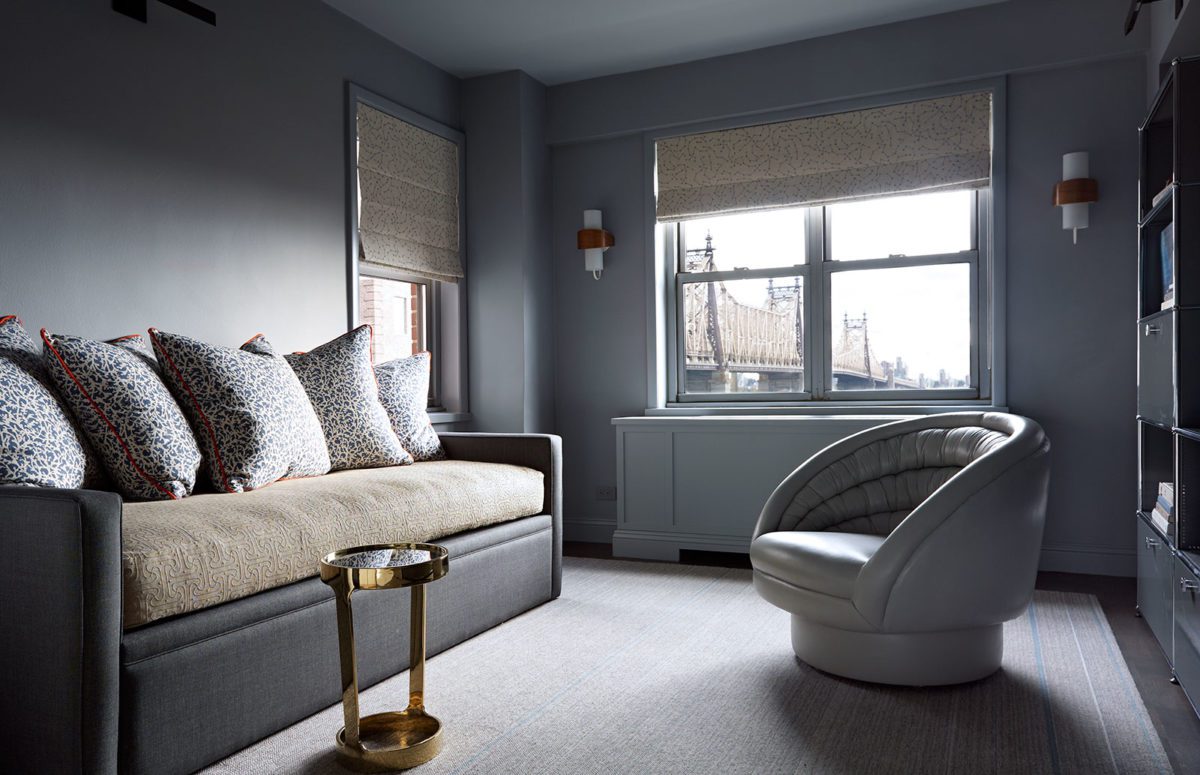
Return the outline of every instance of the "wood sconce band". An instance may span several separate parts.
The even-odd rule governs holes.
[[[578,231],[577,238],[577,248],[583,250],[589,249],[608,248],[614,246],[614,239],[612,233],[604,229],[583,229]]]
[[[1089,203],[1098,201],[1098,184],[1096,180],[1091,178],[1075,178],[1057,183],[1054,192],[1054,206],[1061,206],[1070,204]]]

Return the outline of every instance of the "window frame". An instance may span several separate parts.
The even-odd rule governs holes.
[[[998,78],[811,106],[807,108],[714,121],[647,132],[643,136],[646,171],[647,254],[655,259],[647,262],[648,410],[652,413],[718,413],[750,411],[817,413],[844,408],[873,411],[901,408],[911,411],[942,411],[958,408],[1002,406],[1005,400],[1004,321],[1005,241],[1004,214],[1005,178],[1006,79]],[[974,249],[964,253],[827,262],[829,244],[828,209],[809,208],[805,264],[788,269],[788,276],[804,276],[806,314],[804,391],[797,393],[728,393],[688,394],[679,390],[684,368],[681,337],[682,328],[680,251],[683,247],[678,224],[657,224],[655,210],[655,142],[667,137],[775,122],[976,91],[992,92],[993,155],[991,187],[977,190],[973,236]],[[971,376],[974,387],[925,390],[831,390],[832,331],[827,289],[829,276],[836,272],[962,262],[970,265]],[[762,276],[780,276],[777,269],[752,270]]]
[[[429,409],[433,422],[456,422],[469,419],[466,344],[466,276],[455,283],[432,280],[390,269],[361,265],[359,259],[357,119],[357,105],[361,103],[457,144],[459,157],[459,253],[463,268],[467,271],[465,172],[465,137],[463,133],[349,81],[346,85],[345,116],[345,168],[346,188],[347,308],[348,327],[352,329],[360,324],[359,307],[359,277],[366,276],[426,285],[425,344],[431,358]]]
[[[355,281],[357,285],[363,277],[387,280],[423,286],[424,299],[422,349],[429,352],[431,357],[431,367],[428,408],[441,409],[438,398],[441,394],[440,388],[441,378],[437,354],[440,350],[438,339],[441,327],[438,323],[438,288],[439,282],[387,268],[374,266],[359,266]],[[359,317],[359,310],[355,310],[355,317]]]

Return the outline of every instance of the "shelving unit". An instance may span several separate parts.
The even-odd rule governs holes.
[[[1200,58],[1174,60],[1140,129],[1140,169],[1138,223],[1139,266],[1138,313],[1138,509],[1137,513],[1138,609],[1150,627],[1194,708],[1200,707],[1200,235]],[[1161,482],[1174,487],[1174,518],[1164,531],[1151,517]]]

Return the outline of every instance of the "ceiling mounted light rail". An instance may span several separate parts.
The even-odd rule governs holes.
[[[177,10],[212,26],[216,26],[216,13],[190,0],[157,0],[161,3]],[[148,19],[148,0],[113,0],[112,5],[113,10],[136,20],[146,23]]]

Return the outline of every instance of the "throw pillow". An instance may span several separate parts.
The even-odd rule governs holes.
[[[145,359],[148,353],[138,348],[135,340],[126,337],[114,344],[52,333],[42,330],[45,366],[65,403],[69,406],[120,492],[128,498],[154,500],[183,498],[192,492],[202,457],[186,418],[155,370]]]
[[[402,358],[377,365],[375,369],[379,385],[380,399],[389,417],[394,431],[405,449],[418,461],[435,460],[445,458],[445,452],[431,423],[427,411],[430,373],[430,356],[427,351],[406,358]]]
[[[319,420],[297,376],[283,358],[274,352],[262,337],[237,350],[153,329],[148,330],[165,381],[194,427],[214,485],[221,491],[236,492],[255,489],[282,478],[314,476],[326,473],[330,468],[330,459]]]
[[[144,337],[139,334],[132,334],[105,341],[109,344],[124,348],[136,356],[157,373],[160,373],[159,365],[153,353],[147,344]]]
[[[0,317],[0,483],[40,487],[73,488],[96,485],[103,479],[99,463],[79,432],[70,413],[57,396],[43,367],[37,347],[14,315]]]
[[[333,469],[365,468],[413,463],[413,459],[401,444],[380,401],[379,390],[372,364],[372,328],[364,325],[306,353],[297,353],[284,356],[298,377],[314,407],[323,429]]]

